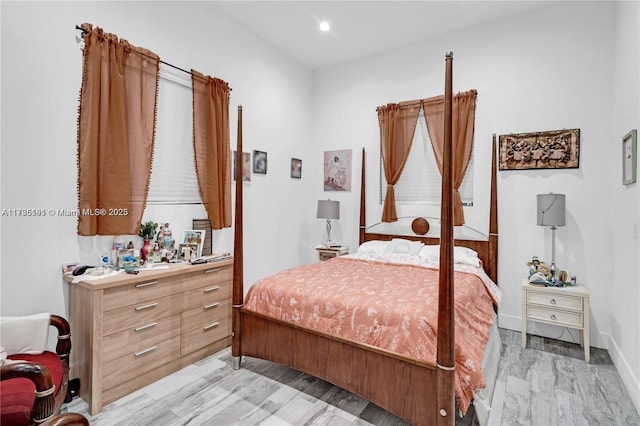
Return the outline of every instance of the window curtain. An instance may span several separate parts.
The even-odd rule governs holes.
[[[378,107],[378,113],[382,156],[387,187],[382,216],[382,222],[393,222],[398,220],[397,215],[395,199],[394,186],[399,179],[408,157],[412,142],[420,110],[420,103],[412,103],[410,104],[388,104],[384,106]]]
[[[150,174],[155,125],[159,64],[159,57],[151,51],[133,46],[126,41],[89,24],[84,24],[83,77],[80,98],[78,125],[78,179],[79,209],[78,234],[83,236],[106,235],[138,234],[145,205]]]
[[[459,189],[465,175],[472,151],[473,144],[477,90],[471,90],[454,95],[452,109],[453,132],[452,137],[453,141],[454,205],[454,226],[464,225],[464,213]],[[427,99],[422,102],[429,135],[440,172],[442,174],[444,117],[444,98],[441,96]]]
[[[212,228],[217,229],[231,227],[231,201],[230,197],[231,183],[229,120],[229,103],[230,89],[228,84],[222,80],[204,75],[192,69],[193,108],[193,141],[197,176],[201,198],[207,212]]]

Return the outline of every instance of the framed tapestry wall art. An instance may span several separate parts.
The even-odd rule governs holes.
[[[503,135],[499,136],[500,154],[499,169],[504,170],[545,169],[566,169],[579,167],[580,133],[580,129],[571,129],[567,130],[561,130]]]

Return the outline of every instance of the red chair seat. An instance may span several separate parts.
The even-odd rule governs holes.
[[[21,378],[6,380],[0,382],[0,414],[0,425],[29,425],[31,422],[31,413],[35,398],[34,394],[35,388],[34,384],[29,379]],[[60,358],[56,353],[45,351],[44,353],[37,355],[20,354],[8,356],[9,359],[35,362],[43,365],[47,367],[51,373],[56,390],[56,395],[60,388],[63,375],[63,367]]]

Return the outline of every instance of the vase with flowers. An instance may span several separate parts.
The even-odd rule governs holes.
[[[158,228],[158,223],[152,221],[148,221],[141,224],[140,229],[139,236],[143,238],[144,242],[143,246],[140,252],[142,260],[146,261],[148,254],[152,251],[151,244],[151,240],[155,237],[157,228]]]

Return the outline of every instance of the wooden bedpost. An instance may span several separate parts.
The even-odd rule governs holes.
[[[444,108],[444,135],[442,181],[440,256],[438,315],[436,371],[437,411],[435,425],[453,425],[455,420],[455,405],[454,400],[455,390],[454,371],[455,373],[454,282],[453,257],[454,236],[453,229],[454,222],[453,207],[453,155],[452,132],[452,70],[453,52],[447,52],[446,57]]]
[[[236,160],[235,171],[236,180],[235,189],[235,213],[234,236],[234,255],[233,278],[232,303],[232,349],[233,365],[234,369],[240,369],[241,351],[241,341],[240,337],[241,325],[241,310],[243,306],[244,292],[243,285],[243,183],[242,111],[242,105],[238,105],[238,112]]]
[[[363,147],[362,152],[361,177],[360,212],[359,237],[359,243],[361,246],[364,242],[366,227],[366,202],[365,179],[365,150]]]
[[[489,231],[489,264],[487,270],[488,276],[496,283],[498,283],[498,224],[497,185],[497,149],[496,134],[493,134],[492,147],[492,156],[491,189]]]

